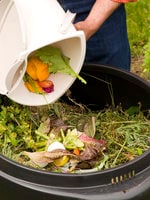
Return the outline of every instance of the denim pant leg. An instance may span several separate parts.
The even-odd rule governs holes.
[[[97,64],[108,65],[129,70],[130,70],[130,49],[128,39],[126,23],[126,15],[124,5],[121,5],[104,23],[98,31],[89,39],[87,43],[86,52],[85,63],[93,63]],[[76,22],[83,20],[86,18],[95,1],[93,0],[59,0],[59,1],[65,10],[69,9],[72,12],[78,13],[77,14],[75,21]]]
[[[113,66],[115,67],[122,68],[128,70],[130,70],[130,60],[131,62],[130,54],[130,50],[126,26],[126,22],[125,17],[126,19],[124,7],[122,6],[106,21],[94,36],[87,43],[87,48],[85,62],[96,63]]]

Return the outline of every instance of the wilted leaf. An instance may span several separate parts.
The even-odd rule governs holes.
[[[92,119],[91,117],[85,125],[84,128],[84,132],[89,136],[93,138],[95,135],[96,130],[95,117],[92,117]]]

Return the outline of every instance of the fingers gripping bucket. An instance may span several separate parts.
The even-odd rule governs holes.
[[[0,11],[1,15],[0,26],[0,66],[1,70],[0,79],[0,93],[6,95],[11,99],[21,104],[28,105],[42,105],[54,102],[65,93],[67,89],[71,86],[75,79],[68,75],[57,73],[49,77],[53,81],[55,88],[53,92],[44,96],[29,92],[24,86],[23,77],[26,70],[27,62],[28,57],[35,51],[40,48],[49,45],[59,47],[64,55],[70,58],[70,65],[76,73],[80,72],[84,60],[85,52],[85,45],[86,43],[84,35],[82,31],[76,31],[72,23],[75,14],[69,12],[65,13],[64,11],[56,0],[2,0],[0,3]]]

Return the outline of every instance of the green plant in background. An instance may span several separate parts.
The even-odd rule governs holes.
[[[144,50],[145,48],[144,57],[144,61],[142,66],[144,70],[143,71],[145,77],[146,75],[146,78],[150,80],[150,37],[149,40],[147,44],[145,45]]]
[[[150,1],[148,0],[139,0],[135,3],[132,3],[126,4],[127,19],[128,33],[131,49],[132,56],[138,56],[144,53],[144,48],[143,48],[147,43],[150,36]]]

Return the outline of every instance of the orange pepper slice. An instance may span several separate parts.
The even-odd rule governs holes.
[[[80,151],[79,148],[75,148],[73,151],[74,154],[76,155],[80,155]]]
[[[45,80],[49,77],[50,73],[49,74],[48,64],[45,63],[40,60],[40,59],[36,57],[33,57],[29,59],[27,64],[27,68],[26,71],[29,76],[34,80],[43,81]]]

